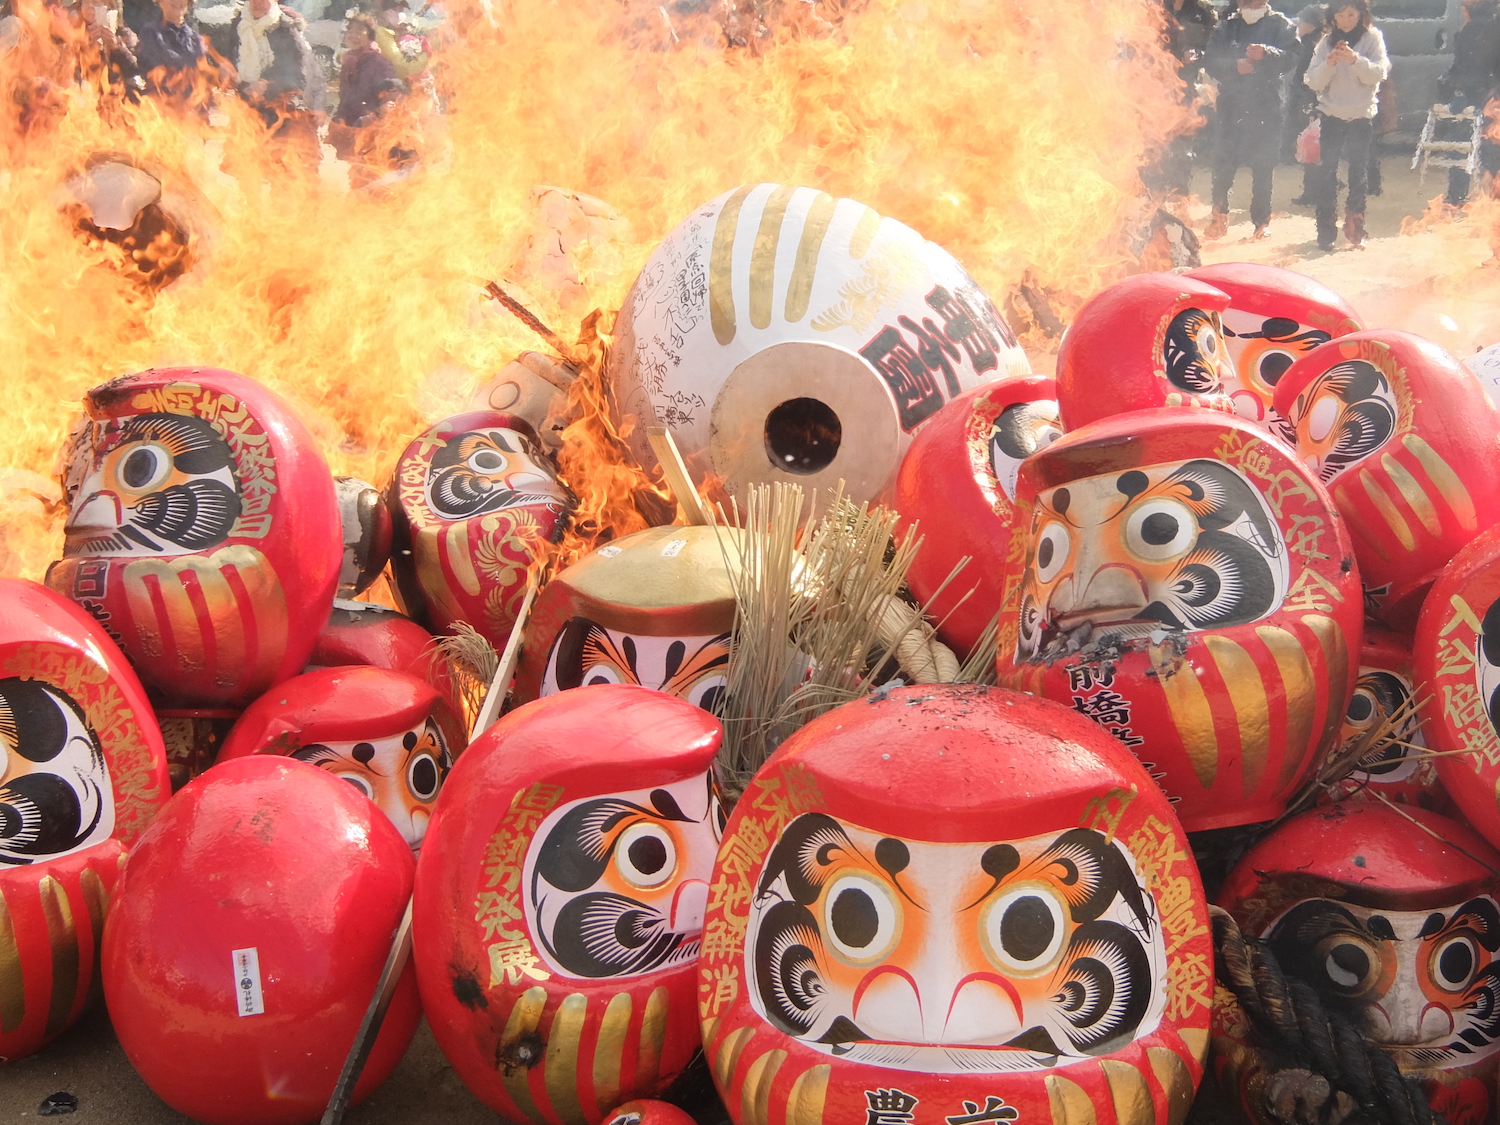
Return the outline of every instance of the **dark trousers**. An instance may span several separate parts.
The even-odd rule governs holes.
[[[1454,167],[1449,169],[1449,184],[1445,202],[1452,206],[1461,208],[1467,199],[1471,186],[1471,175],[1462,168]],[[1491,178],[1500,167],[1500,147],[1486,135],[1479,143],[1478,165],[1481,172],[1485,174],[1484,182]],[[1445,129],[1440,126],[1438,140],[1469,140],[1469,126],[1450,126]],[[1456,113],[1473,103],[1463,98],[1457,98],[1450,105],[1450,109]],[[1493,125],[1493,119],[1486,116],[1484,130],[1486,134]]]
[[[1320,143],[1321,155],[1316,203],[1316,223],[1320,239],[1330,239],[1337,234],[1337,174],[1340,159],[1347,159],[1348,185],[1345,215],[1363,215],[1366,207],[1368,160],[1374,122],[1364,118],[1348,121],[1324,114],[1321,124]]]
[[[1212,200],[1215,210],[1228,212],[1230,190],[1239,167],[1248,165],[1252,173],[1250,216],[1254,226],[1263,226],[1270,221],[1274,170],[1279,158],[1280,122],[1227,125],[1222,131],[1215,151],[1212,176]]]

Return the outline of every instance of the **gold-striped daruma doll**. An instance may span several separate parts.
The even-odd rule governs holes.
[[[704,909],[723,816],[713,762],[723,734],[716,718],[683,700],[633,685],[608,684],[578,688],[526,704],[505,717],[472,744],[451,772],[440,796],[418,861],[413,920],[414,954],[423,1003],[435,1037],[468,1088],[508,1120],[546,1125],[596,1125],[624,1100],[657,1095],[681,1072],[700,1045],[693,1000]]]
[[[789,738],[754,776],[728,823],[715,869],[697,982],[704,1048],[717,1085],[735,1125],[1027,1125],[1180,1125],[1193,1098],[1207,1045],[1213,982],[1206,908],[1195,864],[1170,804],[1129,752],[1064,707],[1003,689],[928,683],[853,702],[822,715]]]
[[[740,186],[697,208],[667,236],[642,269],[620,312],[610,359],[620,411],[637,419],[637,456],[647,465],[655,463],[643,430],[652,422],[670,429],[697,482],[716,474],[728,495],[741,495],[748,484],[797,481],[809,495],[842,483],[855,503],[875,498],[891,479],[914,432],[945,403],[984,381],[1030,371],[1024,351],[989,297],[950,254],[909,228],[854,200],[838,199],[812,188],[766,183]]]
[[[1360,567],[1369,614],[1400,630],[1412,631],[1429,586],[1462,547],[1500,519],[1500,412],[1492,405],[1479,379],[1437,344],[1406,332],[1376,329],[1330,340],[1296,362],[1277,385],[1275,407],[1295,436],[1296,452],[1328,489],[1349,530]]]
[[[70,504],[63,558],[48,570],[47,585],[82,605],[124,649],[155,700],[172,707],[240,707],[305,666],[336,589],[343,547],[333,480],[313,438],[279,397],[245,376],[208,368],[163,368],[118,378],[94,388],[84,397],[85,414],[65,454],[64,483]]]
[[[1184,408],[1164,408],[1111,417],[1071,432],[1021,463],[1017,484],[1014,548],[1007,564],[997,664],[1001,683],[1062,702],[1099,723],[1134,751],[1177,803],[1176,810],[1189,832],[1275,818],[1338,734],[1355,679],[1363,620],[1358,574],[1346,532],[1323,488],[1278,439],[1231,415]]]

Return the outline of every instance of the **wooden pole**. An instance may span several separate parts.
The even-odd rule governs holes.
[[[707,525],[710,521],[702,505],[683,459],[670,432],[665,427],[653,426],[647,428],[647,437],[663,468],[667,483],[674,495],[688,525]]]

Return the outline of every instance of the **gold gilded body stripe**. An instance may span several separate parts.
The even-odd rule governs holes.
[[[774,291],[776,257],[786,210],[797,187],[781,185],[772,192],[763,210],[753,246],[750,267],[749,314],[752,325],[758,329],[766,329],[771,322]]]
[[[1208,1029],[1187,1029],[1179,1032],[1180,1036],[1189,1049],[1193,1056],[1201,1066],[1207,1055],[1210,1037]]]
[[[546,1005],[547,991],[539,986],[529,989],[520,996],[512,1009],[500,1041],[501,1053],[521,1037],[535,1033]],[[528,1081],[530,1069],[523,1066],[508,1067],[502,1064],[500,1070],[502,1081],[508,1093],[522,1115],[532,1121],[543,1120],[530,1091]]]
[[[642,1019],[637,1062],[637,1087],[645,1090],[659,1077],[662,1050],[668,1024],[669,994],[667,987],[659,987],[653,991],[646,1003]]]
[[[1076,1083],[1056,1075],[1049,1075],[1045,1080],[1051,1111],[1052,1125],[1096,1125],[1096,1116],[1092,1102],[1088,1094]]]
[[[1405,466],[1388,454],[1381,456],[1381,464],[1399,492],[1413,510],[1425,529],[1434,537],[1441,535],[1441,527],[1437,511],[1426,491]]]
[[[1101,1064],[1108,1083],[1118,1125],[1155,1125],[1155,1108],[1150,1089],[1143,1073],[1132,1064],[1116,1060],[1103,1060]]]
[[[629,1029],[633,1003],[629,992],[617,993],[610,999],[602,1019],[593,1062],[593,1087],[598,1112],[601,1117],[611,1112],[619,1103],[620,1077],[624,1047]]]
[[[786,1114],[786,1125],[822,1125],[828,1083],[831,1067],[827,1063],[810,1068],[797,1077],[789,1093]]]
[[[745,1081],[741,1089],[740,1106],[741,1110],[740,1125],[767,1125],[770,1107],[770,1096],[775,1077],[787,1054],[784,1050],[771,1050],[755,1059],[747,1070]]]
[[[0,1033],[10,1033],[20,1025],[25,1016],[25,983],[14,926],[4,895],[0,893]]]
[[[1176,673],[1159,679],[1181,742],[1201,785],[1205,788],[1213,787],[1217,771],[1219,750],[1211,706],[1192,666],[1185,662]]]
[[[1356,510],[1352,492],[1347,488],[1345,483],[1341,483],[1330,491],[1340,512],[1352,512]],[[1364,536],[1364,541],[1383,559],[1390,561],[1391,557],[1389,551],[1385,548],[1384,537],[1372,539]]]
[[[849,253],[853,259],[860,259],[867,253],[884,218],[878,212],[866,207],[856,225],[849,242]]]
[[[733,252],[740,213],[746,198],[755,186],[747,185],[735,191],[726,202],[716,221],[710,256],[709,277],[709,307],[711,322],[716,340],[722,345],[730,344],[736,333],[736,320],[732,289]]]
[[[784,318],[788,323],[796,323],[804,317],[808,310],[821,248],[836,207],[836,200],[826,193],[820,192],[810,205],[803,227],[785,303]]]
[[[1287,631],[1275,626],[1263,626],[1256,629],[1256,636],[1265,644],[1277,666],[1286,700],[1287,727],[1284,740],[1285,750],[1276,786],[1279,793],[1295,778],[1308,754],[1317,697],[1312,667],[1299,640]]]
[[[469,552],[468,531],[468,521],[456,521],[448,526],[444,533],[446,561],[454,577],[465,592],[471,596],[478,596],[481,592],[481,585]]]
[[[1417,459],[1455,515],[1464,529],[1472,531],[1477,528],[1477,518],[1474,503],[1466,487],[1445,460],[1420,437],[1412,432],[1403,437],[1403,444]]]
[[[78,990],[80,971],[77,933],[66,891],[58,880],[51,876],[43,876],[38,889],[47,926],[52,955],[52,987],[45,1035],[51,1036],[60,1032],[67,1026]]]
[[[741,1054],[755,1032],[752,1027],[741,1027],[725,1036],[713,1061],[713,1068],[719,1089],[723,1090],[727,1088],[736,1068]]]
[[[1415,549],[1415,538],[1407,522],[1376,480],[1368,473],[1360,473],[1359,480],[1365,493],[1404,549],[1409,552]]]
[[[91,868],[84,868],[80,875],[80,883],[94,936],[96,955],[102,940],[102,931],[106,916],[110,897],[109,892],[99,875]]]
[[[548,1099],[555,1114],[567,1125],[587,1125],[588,1119],[583,1113],[579,1089],[578,1063],[581,1038],[587,1013],[588,1001],[584,994],[574,993],[565,997],[555,1012],[549,1031],[543,1067],[543,1077]]]
[[[1189,1069],[1177,1052],[1161,1047],[1149,1047],[1147,1051],[1148,1060],[1158,1083],[1166,1094],[1168,1105],[1167,1125],[1180,1125],[1185,1119],[1194,1099],[1195,1093]]]
[[[1264,774],[1270,749],[1269,704],[1261,674],[1252,657],[1239,645],[1225,638],[1211,635],[1205,638],[1205,643],[1224,681],[1236,716],[1240,739],[1243,791],[1247,797],[1259,786]]]
[[[1331,745],[1340,730],[1344,716],[1343,710],[1331,701],[1343,698],[1347,685],[1349,653],[1342,629],[1336,621],[1323,615],[1311,614],[1303,617],[1302,622],[1314,632],[1323,651],[1327,673],[1327,682],[1330,686],[1331,698],[1328,702],[1324,725],[1318,744],[1321,751]]]

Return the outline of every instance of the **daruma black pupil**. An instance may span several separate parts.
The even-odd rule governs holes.
[[[1044,539],[1039,546],[1037,556],[1039,565],[1044,568],[1049,567],[1054,555],[1054,543],[1049,539]]]
[[[1141,526],[1142,537],[1146,543],[1155,546],[1161,546],[1170,543],[1176,537],[1179,527],[1177,519],[1172,515],[1158,512],[1147,516]]]
[[[655,874],[664,867],[667,859],[666,849],[662,841],[654,837],[643,837],[631,842],[628,851],[628,856],[635,869],[643,874]]]
[[[1357,693],[1352,697],[1346,713],[1349,720],[1354,721],[1362,721],[1369,718],[1373,712],[1373,702],[1368,696]]]
[[[435,791],[437,783],[437,773],[435,764],[431,759],[424,757],[413,766],[411,776],[414,792],[420,796],[427,796]]]
[[[1473,967],[1473,955],[1469,946],[1460,940],[1449,945],[1440,956],[1439,963],[1440,973],[1445,981],[1455,983],[1466,981]]]
[[[128,486],[135,488],[141,488],[150,481],[156,467],[156,455],[147,449],[137,449],[128,455],[123,467],[122,476]]]
[[[1292,357],[1284,353],[1277,352],[1268,354],[1261,362],[1260,369],[1262,378],[1268,385],[1275,386],[1293,362]]]
[[[1045,952],[1053,940],[1056,924],[1051,911],[1043,900],[1036,896],[1024,896],[1008,906],[1001,922],[1000,933],[1002,946],[1015,959],[1022,962],[1034,961]]]
[[[1362,982],[1369,969],[1369,955],[1359,946],[1351,944],[1341,944],[1332,951],[1330,959],[1340,968]]]
[[[830,918],[835,935],[849,948],[864,949],[874,940],[879,928],[879,916],[874,902],[866,892],[846,888],[835,898],[830,914]]]

